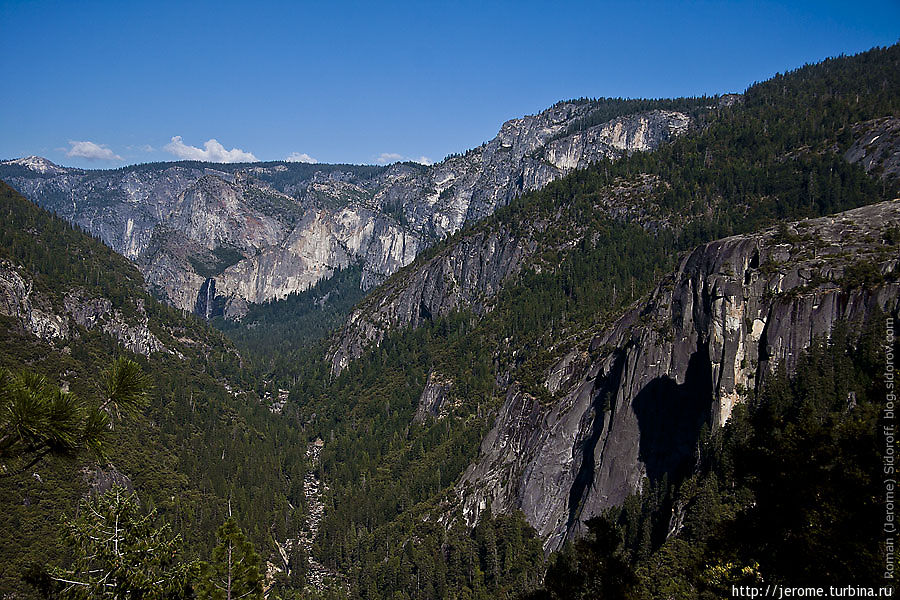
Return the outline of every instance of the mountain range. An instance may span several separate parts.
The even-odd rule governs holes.
[[[77,477],[64,460],[0,488],[3,517],[2,594],[27,597],[16,577],[27,560],[65,558],[50,529],[64,507],[105,480],[126,480],[183,533],[198,555],[210,550],[215,528],[232,508],[268,563],[267,593],[286,598],[315,594],[355,598],[566,598],[628,588],[620,597],[725,598],[734,585],[765,582],[885,584],[880,427],[886,326],[900,315],[900,45],[802,67],[727,96],[664,100],[573,100],[504,124],[494,140],[432,166],[401,162],[387,167],[285,163],[158,163],[105,171],[69,169],[35,156],[0,163],[4,220],[0,225],[0,322],[2,367],[33,370],[86,393],[99,364],[118,352],[135,356],[157,383],[149,408],[120,430],[108,465],[79,457]]]
[[[219,165],[196,163],[154,163],[104,172],[62,168],[42,158],[30,157],[0,163],[0,177],[43,207],[82,227],[137,265],[151,290],[177,307],[205,315],[239,317],[247,311],[247,303],[260,303],[301,291],[337,270],[358,262],[363,266],[362,286],[368,289],[411,261],[419,251],[525,193],[599,159],[648,150],[687,131],[693,119],[682,111],[656,109],[632,112],[626,103],[588,101],[560,103],[536,115],[508,121],[492,141],[431,166],[403,162],[387,167],[285,163]],[[673,104],[694,107],[696,100]]]

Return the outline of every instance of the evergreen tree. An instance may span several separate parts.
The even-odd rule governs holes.
[[[224,600],[261,599],[263,592],[263,577],[260,571],[261,561],[252,544],[246,537],[233,516],[229,516],[217,532],[219,543],[213,551],[212,562],[204,564],[202,568],[203,573],[199,587],[199,597],[203,600]]]
[[[12,373],[6,370],[0,370],[0,477],[7,477],[24,472],[48,456],[71,457],[84,450],[89,450],[101,457],[103,440],[111,425],[111,418],[144,405],[149,385],[148,380],[136,362],[120,356],[112,365],[103,378],[102,401],[93,405],[52,385],[42,376],[29,372]]]
[[[573,547],[557,555],[547,572],[544,583],[544,587],[525,596],[528,600],[560,600],[598,598],[606,600],[625,600],[639,597],[638,579],[632,566],[628,564],[622,551],[622,533],[610,520],[603,517],[595,517],[587,522],[588,534],[575,542]]]
[[[78,516],[66,522],[68,539],[73,548],[73,564],[68,568],[51,567],[47,569],[35,568],[26,578],[46,598],[65,599],[110,598],[116,599],[171,600],[192,597],[190,582],[196,568],[195,563],[181,560],[181,536],[170,536],[168,525],[156,525],[154,510],[146,514],[141,508],[136,494],[120,487],[114,487],[99,497],[83,501]]]

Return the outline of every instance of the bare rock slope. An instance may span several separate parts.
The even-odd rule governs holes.
[[[248,302],[262,302],[302,290],[350,263],[360,262],[364,269],[363,286],[373,286],[411,261],[424,248],[458,230],[465,223],[488,215],[511,199],[599,159],[652,149],[687,130],[692,120],[682,112],[658,110],[619,116],[597,125],[585,124],[602,106],[590,101],[559,103],[541,113],[505,122],[494,140],[431,166],[403,162],[387,167],[277,163],[226,165],[187,162],[138,165],[111,171],[89,171],[60,167],[37,156],[0,163],[0,177],[28,198],[83,228],[137,264],[149,287],[178,307],[207,315],[241,316]]]
[[[692,466],[702,423],[723,424],[747,390],[755,389],[778,363],[792,369],[800,352],[817,336],[827,336],[839,319],[856,323],[882,311],[897,316],[900,300],[900,239],[900,199],[853,210],[830,217],[797,222],[784,229],[731,237],[701,246],[683,258],[676,272],[662,281],[649,298],[594,338],[588,350],[571,352],[546,373],[545,386],[558,399],[545,405],[514,384],[509,389],[492,430],[483,440],[479,459],[469,467],[457,486],[458,504],[471,524],[489,504],[495,513],[520,508],[545,541],[545,548],[555,549],[580,530],[586,520],[642,488],[643,480],[658,481],[664,473],[686,472]]]

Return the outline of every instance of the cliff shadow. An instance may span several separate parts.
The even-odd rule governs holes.
[[[689,358],[684,383],[680,384],[668,376],[659,377],[652,380],[638,393],[633,402],[633,409],[637,418],[640,436],[639,457],[646,467],[647,475],[651,483],[657,483],[667,474],[669,483],[676,483],[691,472],[702,425],[710,422],[713,396],[712,369],[706,349],[699,348]]]

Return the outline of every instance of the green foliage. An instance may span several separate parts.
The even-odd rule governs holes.
[[[274,300],[260,304],[251,304],[248,313],[238,322],[218,318],[212,323],[234,342],[248,360],[252,360],[260,372],[268,376],[290,373],[309,351],[308,346],[317,344],[339,325],[357,302],[365,296],[361,284],[362,268],[359,264],[336,270],[332,277],[321,280],[307,290],[291,294],[281,300]],[[288,384],[288,376],[281,375],[281,383]]]
[[[638,598],[638,579],[622,550],[622,535],[620,530],[610,521],[601,516],[587,521],[587,533],[570,547],[555,555],[547,571],[542,588],[534,591],[524,597],[529,600],[558,600],[602,598],[612,600],[624,600]]]
[[[425,523],[418,519],[406,519],[388,535],[384,532],[358,533],[345,548],[354,556],[359,567],[350,572],[350,598],[393,597],[398,591],[410,598],[471,598],[475,599],[514,598],[537,584],[543,568],[543,554],[540,542],[520,513],[493,518],[488,511],[472,531],[458,521],[448,529],[438,523]],[[412,535],[401,547],[393,547],[389,541],[402,534]]]
[[[872,287],[885,281],[885,276],[881,272],[878,266],[868,261],[859,261],[852,264],[846,268],[840,280],[841,286],[845,289],[852,289],[862,287]]]
[[[190,581],[196,570],[195,563],[184,560],[180,537],[172,535],[167,525],[157,525],[154,511],[147,512],[141,507],[136,494],[119,487],[114,487],[103,495],[82,501],[77,517],[66,520],[67,538],[72,549],[71,564],[66,567],[34,568],[27,577],[44,597],[75,600],[97,598],[167,600],[192,597]]]
[[[133,411],[144,405],[150,384],[137,363],[125,357],[119,357],[104,376],[105,385],[104,396],[98,403],[89,404],[72,394],[51,385],[45,377],[25,370],[14,374],[0,368],[0,462],[0,478],[19,474],[33,467],[46,456],[73,457],[83,450],[90,450],[98,457],[103,457],[103,444],[111,425],[110,414],[117,416],[123,411]]]
[[[101,243],[85,243],[86,234],[62,219],[49,217],[47,213],[23,198],[5,183],[0,181],[0,258],[22,266],[28,273],[40,273],[41,277],[35,277],[35,291],[48,292],[57,289],[78,286],[98,296],[109,298],[115,304],[126,308],[129,291],[141,289],[142,277],[135,267]]]
[[[135,411],[144,407],[152,384],[137,362],[123,356],[116,359],[110,369],[104,374],[104,397],[99,409],[118,415],[123,412]]]
[[[883,494],[880,413],[884,396],[883,351],[886,315],[874,314],[851,336],[847,323],[836,327],[830,340],[818,340],[799,357],[793,376],[781,368],[767,378],[761,394],[736,407],[726,427],[701,437],[701,469],[679,486],[664,493],[671,500],[660,502],[660,492],[651,490],[629,500],[620,508],[610,512],[609,517],[625,531],[626,549],[641,579],[642,593],[647,598],[727,598],[733,585],[757,584],[761,581],[808,585],[886,585],[883,575]],[[661,534],[645,538],[626,533],[640,530],[647,519],[666,525]],[[895,341],[894,352],[900,351],[900,345]]]
[[[156,302],[141,287],[140,276],[124,258],[0,184],[0,258],[18,266],[18,272],[33,284],[32,300],[41,297],[51,305],[42,308],[65,315],[64,298],[71,290],[81,297],[104,297],[130,322],[141,321],[169,348],[180,354],[154,353],[151,358],[125,354],[115,339],[101,331],[73,325],[69,339],[47,342],[26,331],[15,318],[0,317],[0,366],[11,374],[8,382],[26,372],[45,378],[46,386],[32,386],[32,397],[55,398],[61,386],[69,385],[70,393],[58,406],[109,419],[106,411],[124,413],[114,428],[92,427],[102,433],[102,463],[90,452],[70,458],[49,455],[22,475],[0,479],[0,595],[28,596],[20,581],[26,562],[62,562],[67,552],[56,536],[64,508],[76,505],[85,492],[90,474],[107,468],[107,461],[128,476],[148,507],[156,509],[186,541],[187,553],[196,558],[208,556],[215,544],[215,530],[226,518],[228,497],[247,523],[246,536],[266,555],[274,550],[273,537],[281,541],[298,534],[305,508],[302,483],[306,469],[306,441],[292,412],[276,416],[252,393],[258,382],[226,338],[192,315]],[[24,413],[35,422],[32,430],[46,435],[55,448],[73,446],[41,421],[41,411],[32,406]],[[134,392],[141,378],[135,362],[151,384],[144,403]],[[121,356],[109,378],[103,373],[117,356]]]
[[[198,274],[204,277],[212,277],[221,273],[230,266],[235,264],[246,257],[237,249],[229,246],[218,246],[212,251],[210,256],[204,260],[202,257],[189,257],[188,259],[191,265]]]
[[[66,393],[50,385],[43,377],[27,372],[12,374],[0,370],[0,461],[0,475],[5,477],[23,472],[48,455],[72,456],[84,448],[97,448],[101,436],[107,425],[106,415],[96,409],[90,410],[73,394]]]
[[[237,600],[245,598],[260,600],[263,596],[263,579],[261,571],[261,561],[252,544],[246,537],[234,517],[229,517],[216,533],[219,543],[214,550],[211,563],[202,563],[198,595],[201,600]]]

